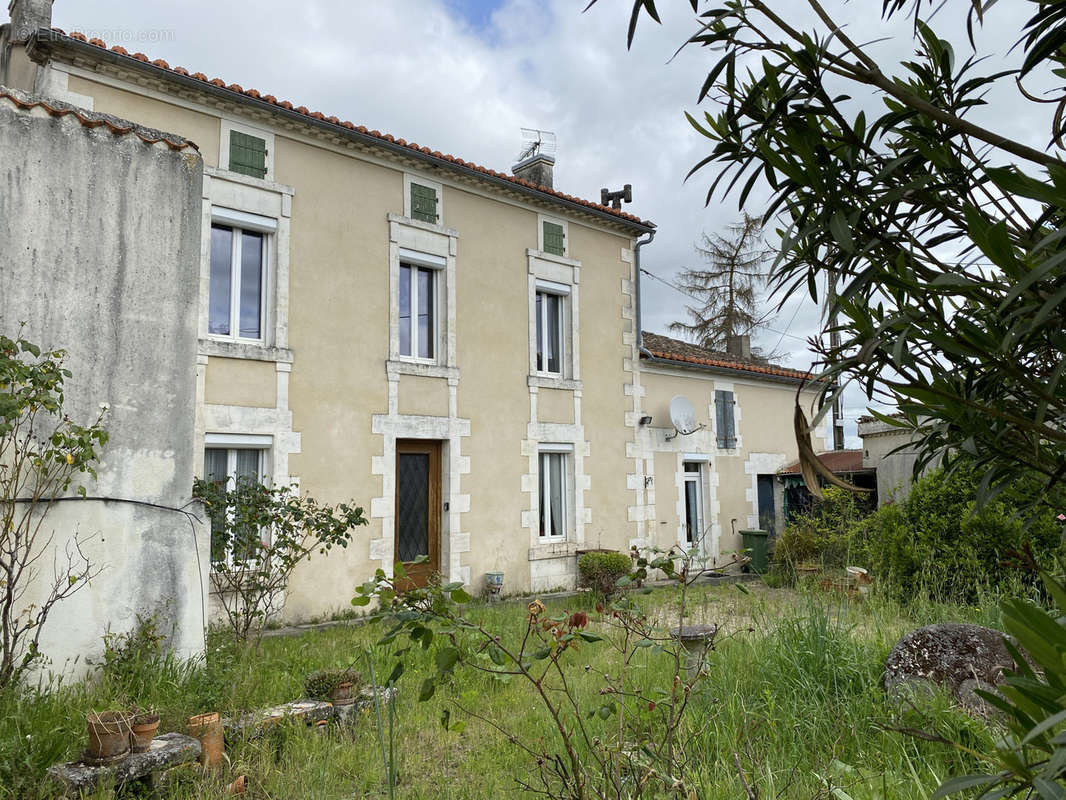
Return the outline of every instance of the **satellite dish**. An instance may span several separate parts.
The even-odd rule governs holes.
[[[675,435],[666,437],[668,441],[680,435],[688,435],[704,428],[704,426],[696,422],[696,415],[691,403],[684,395],[677,395],[671,400],[669,409],[671,421],[676,431]]]

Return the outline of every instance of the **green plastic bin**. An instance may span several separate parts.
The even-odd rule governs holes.
[[[765,530],[741,530],[743,548],[751,558],[751,562],[744,567],[745,572],[753,572],[761,575],[766,573],[769,567],[768,546],[769,533]]]

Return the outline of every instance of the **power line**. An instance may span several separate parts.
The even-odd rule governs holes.
[[[641,267],[640,272],[655,280],[657,280],[672,288],[676,291],[692,299],[701,300],[698,296],[685,290],[677,285]],[[806,343],[808,339],[791,334],[786,331],[781,331],[765,326],[760,326],[771,332],[780,334],[782,338],[786,336]],[[797,306],[796,312],[789,324],[789,329],[800,307]],[[777,345],[780,346],[780,339]]]

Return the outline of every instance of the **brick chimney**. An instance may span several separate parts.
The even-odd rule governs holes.
[[[750,335],[736,335],[726,338],[726,350],[728,354],[746,361],[751,359],[751,354]]]
[[[8,41],[14,43],[23,43],[40,28],[50,29],[52,25],[52,10],[53,0],[9,0],[10,29]]]
[[[513,175],[518,178],[527,180],[536,185],[550,189],[553,189],[553,169],[555,161],[554,157],[543,153],[537,153],[512,166]]]

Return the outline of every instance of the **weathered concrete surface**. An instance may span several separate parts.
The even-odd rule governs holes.
[[[222,722],[227,738],[253,738],[263,735],[266,731],[287,720],[299,720],[311,725],[319,721],[333,719],[335,712],[334,706],[327,702],[311,700],[300,700],[243,715],[235,719],[223,719]]]
[[[88,587],[55,608],[44,629],[41,648],[54,670],[82,674],[86,659],[101,655],[103,632],[132,630],[138,617],[155,613],[178,653],[186,657],[202,652],[209,546],[207,527],[172,509],[189,503],[194,464],[195,376],[203,165],[198,153],[175,138],[151,144],[157,133],[89,113],[58,115],[66,108],[58,102],[24,108],[37,99],[11,91],[12,98],[0,98],[0,330],[11,336],[25,320],[25,337],[47,348],[66,348],[73,377],[66,383],[66,410],[77,423],[92,422],[105,402],[111,407],[105,422],[110,435],[95,481],[85,481],[87,495],[117,499],[58,503],[50,512],[45,527],[61,554],[75,534],[91,537],[85,552],[103,571]],[[41,578],[50,578],[52,558],[46,554]],[[25,603],[40,602],[31,589]],[[129,500],[167,507],[132,505]]]
[[[913,480],[913,471],[918,452],[912,444],[912,436],[909,431],[891,426],[879,420],[871,418],[861,418],[858,423],[857,431],[862,440],[863,452],[863,466],[877,468],[877,489],[879,506],[891,502],[902,502],[909,494]],[[939,465],[939,458],[925,468],[926,473]],[[892,452],[901,447],[900,452]]]
[[[891,695],[900,697],[914,690],[921,691],[932,686],[941,686],[950,691],[955,700],[967,710],[986,716],[992,713],[991,705],[975,694],[975,690],[993,691],[1000,681],[1004,670],[1015,669],[1015,663],[1004,643],[1005,633],[981,626],[961,623],[941,623],[921,628],[906,635],[893,647],[886,661],[884,688]]]
[[[167,733],[154,738],[148,751],[141,753],[133,753],[118,763],[106,766],[89,766],[77,761],[51,766],[46,773],[57,782],[68,795],[76,796],[81,792],[91,791],[100,786],[120,785],[179,764],[196,761],[200,755],[201,748],[198,740],[180,733]]]

